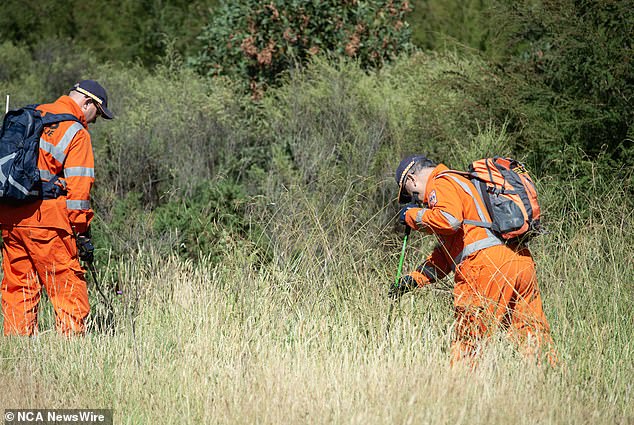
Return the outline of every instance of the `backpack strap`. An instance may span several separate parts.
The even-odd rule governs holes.
[[[43,199],[55,199],[61,196],[65,196],[67,193],[66,188],[57,184],[60,178],[60,175],[55,175],[47,181],[41,180],[41,190],[40,197]],[[81,121],[76,116],[67,113],[57,114],[48,113],[42,116],[40,111],[35,108],[39,105],[35,104],[26,106],[25,108],[31,109],[38,114],[43,126],[48,126],[55,123],[69,121],[73,121],[81,124]]]
[[[449,174],[457,174],[470,179],[474,176],[471,173],[454,170],[447,170],[438,174],[435,178],[437,178],[445,175],[453,180],[469,195],[473,198],[480,221],[474,220],[464,219],[463,223],[485,228],[490,229],[492,228],[492,223],[486,220],[486,215],[485,215],[476,199],[475,195],[469,187],[462,181],[455,177]],[[478,185],[474,184],[480,198],[486,203],[489,198],[482,195],[482,190],[486,190],[486,185],[483,181],[479,183],[485,187],[481,188]],[[486,205],[488,211],[489,205]]]
[[[74,121],[80,123],[82,122],[75,116],[71,114],[53,114],[49,113],[41,117],[42,123],[45,126],[60,122],[69,121]]]
[[[488,191],[486,182],[480,179],[476,179],[478,180],[478,184],[473,183],[475,187],[479,194],[480,198],[483,202],[487,211],[493,211],[492,209],[491,200],[489,196],[483,196]],[[492,228],[492,223],[487,222],[482,227]],[[476,205],[479,209],[477,202],[476,201]],[[475,224],[476,226],[479,224]]]
[[[40,118],[42,125],[47,126],[58,122],[69,121],[73,121],[81,123],[81,120],[75,116],[71,114],[66,113],[58,114],[49,113],[42,115],[41,111],[35,109],[41,104],[31,104],[26,106],[21,109],[30,110]]]

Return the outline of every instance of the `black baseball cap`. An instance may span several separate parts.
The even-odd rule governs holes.
[[[411,197],[404,189],[405,180],[407,175],[415,164],[419,163],[426,167],[434,167],[438,164],[423,155],[411,155],[404,158],[399,164],[396,170],[395,177],[396,182],[399,187],[398,198],[399,203],[404,204],[412,201]]]
[[[96,106],[100,112],[101,116],[105,119],[110,119],[115,118],[113,114],[108,108],[108,97],[105,89],[97,82],[93,80],[84,80],[75,84],[72,89],[89,97],[94,100]]]

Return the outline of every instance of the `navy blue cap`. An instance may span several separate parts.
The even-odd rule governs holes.
[[[99,110],[101,115],[104,119],[112,119],[114,116],[112,112],[108,109],[108,97],[105,89],[97,82],[93,80],[84,80],[75,84],[72,89],[89,97],[94,100],[96,106]]]
[[[395,177],[396,182],[399,187],[398,198],[399,203],[404,204],[412,201],[411,197],[404,189],[405,180],[407,175],[415,164],[419,163],[426,167],[434,167],[438,164],[423,155],[411,155],[404,158],[399,164],[396,170]]]

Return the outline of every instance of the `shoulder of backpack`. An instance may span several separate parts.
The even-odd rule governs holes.
[[[45,126],[64,121],[81,121],[72,114],[43,114],[35,108],[39,105],[28,105],[19,109],[10,111],[5,115],[0,133],[0,199],[7,202],[22,202],[40,199],[42,183],[40,177],[40,173],[37,167],[40,143],[40,138]]]
[[[497,235],[508,242],[525,241],[542,232],[540,223],[541,215],[535,184],[522,163],[512,158],[495,156],[474,161],[470,164],[468,172],[449,170],[439,174],[457,174],[471,180],[483,202],[492,221],[491,228]]]

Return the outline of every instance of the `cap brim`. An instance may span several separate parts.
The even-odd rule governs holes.
[[[114,118],[114,114],[108,109],[100,105],[99,107],[101,114],[102,117],[109,120]]]
[[[398,201],[400,204],[404,204],[412,202],[412,198],[401,186],[399,189],[398,197]]]

